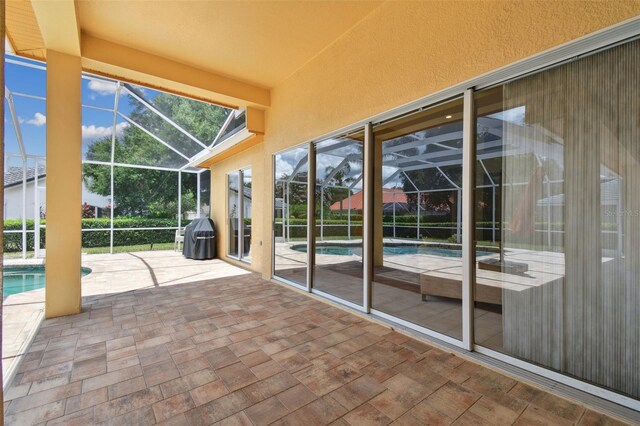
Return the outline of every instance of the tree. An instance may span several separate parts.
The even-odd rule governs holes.
[[[118,216],[136,216],[173,218],[177,215],[178,173],[169,171],[120,167],[114,167],[115,208],[114,214]],[[229,112],[224,108],[161,92],[152,101],[156,108],[205,144],[210,144],[218,133]],[[159,142],[137,127],[130,124],[116,139],[114,146],[114,161],[129,164],[178,168],[188,162],[185,158]],[[130,115],[131,119],[188,157],[192,157],[203,149],[200,145],[186,136],[159,115],[154,113],[132,97],[128,99],[133,109]],[[105,196],[111,196],[111,167],[102,165],[83,164],[83,180],[90,191]],[[182,194],[183,212],[195,208],[196,190],[196,174],[182,173]],[[86,156],[87,160],[111,162],[111,137],[106,137],[95,142],[88,148]]]

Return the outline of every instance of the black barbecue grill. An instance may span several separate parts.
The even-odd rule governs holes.
[[[215,224],[210,218],[202,218],[200,219],[195,219],[188,225],[185,228],[183,251],[183,255],[188,258],[202,260],[215,258],[216,254],[215,231]]]

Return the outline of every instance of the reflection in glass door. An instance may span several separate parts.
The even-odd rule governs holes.
[[[496,253],[477,261],[475,286],[475,343],[485,348],[555,370],[636,398],[640,397],[640,288],[640,137],[640,41],[634,41],[476,94],[477,135],[476,146],[478,167],[476,175],[476,235],[478,252],[492,245]],[[493,216],[499,231],[494,233],[488,224]]]
[[[239,249],[239,212],[238,214],[239,204],[238,194],[239,188],[239,172],[228,173],[228,189],[227,218],[227,225],[228,255],[232,257],[238,257]]]
[[[241,226],[242,236],[241,234],[242,249],[241,260],[251,263],[251,247],[252,235],[251,231],[252,227],[252,173],[251,169],[244,169],[240,171],[242,180],[243,194]]]
[[[357,133],[328,139],[316,144],[315,233],[315,252],[313,288],[361,306],[363,301],[362,215],[363,211],[363,131]]]
[[[462,336],[462,167],[463,100],[458,99],[375,126],[373,130],[375,141],[374,223],[372,308],[378,311],[459,340]]]
[[[640,397],[640,255],[640,118],[640,41],[635,40],[486,90],[465,92],[464,116],[462,99],[453,100],[373,126],[373,143],[366,152],[373,152],[373,179],[367,183],[373,194],[372,232],[365,235],[373,240],[364,262],[372,261],[371,312],[446,341],[491,356],[557,380],[558,373],[583,381],[585,391],[617,401]],[[359,234],[360,179],[362,151],[361,138],[340,137],[317,142],[310,166],[315,181],[313,256],[307,257],[307,148],[297,148],[275,156],[274,275],[305,286],[309,259],[313,266],[313,289],[335,299],[368,305],[356,288],[362,288],[362,241]],[[463,190],[465,207],[463,231]]]
[[[307,234],[308,148],[294,148],[274,156],[274,190],[273,211],[274,253],[273,259],[274,276],[281,278],[298,285],[306,287],[307,283]]]
[[[228,255],[239,260],[250,263],[251,243],[251,221],[252,199],[251,169],[243,169],[228,174],[228,216],[227,221],[228,243]]]

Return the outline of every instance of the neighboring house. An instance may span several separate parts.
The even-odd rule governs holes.
[[[243,213],[243,218],[251,218],[252,197],[251,188],[244,188]],[[237,189],[229,189],[229,206],[232,206],[232,210],[233,209],[237,208],[238,202],[238,193]],[[237,212],[234,211],[234,216],[232,217],[237,217]]]
[[[23,212],[22,204],[23,196],[23,169],[20,167],[9,167],[4,174],[4,219],[21,219]],[[27,170],[25,193],[26,205],[26,219],[34,219],[35,215],[35,168],[30,166]],[[83,181],[82,186],[82,201],[92,207],[98,215],[99,209],[103,209],[108,207],[110,203],[109,198],[89,191]],[[39,190],[38,197],[39,210],[41,217],[44,217],[46,210],[46,192],[44,189],[46,186],[46,171],[43,167],[38,170],[38,186]]]

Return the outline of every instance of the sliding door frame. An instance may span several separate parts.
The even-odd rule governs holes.
[[[315,142],[309,142],[307,149],[308,154],[307,199],[307,250],[306,291],[310,292],[314,292],[313,287],[315,263],[315,237],[316,219],[315,210],[316,206],[315,197],[316,173],[316,155]]]
[[[463,118],[463,133],[462,198],[462,305],[462,346],[465,350],[472,351],[474,346],[474,308],[475,258],[475,191],[476,137],[476,120],[474,108],[474,89],[467,89],[464,93]]]

